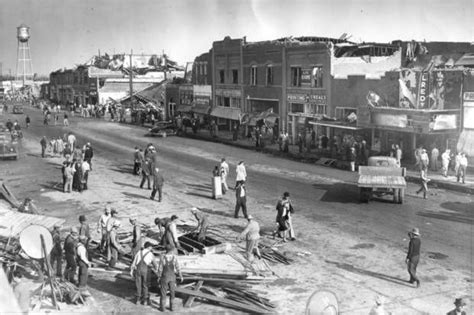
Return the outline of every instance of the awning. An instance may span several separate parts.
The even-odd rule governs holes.
[[[333,122],[321,121],[309,121],[309,124],[317,125],[322,126],[334,128],[352,130],[362,130],[365,128],[358,127],[353,125],[345,124],[338,124]]]
[[[178,104],[180,105],[177,105],[176,111],[179,112],[190,112],[192,110],[192,106],[190,105],[182,104]]]
[[[265,112],[257,112],[247,113],[243,114],[242,119],[242,124],[245,125],[252,126],[256,126],[257,121],[262,120],[263,120],[265,124],[269,125],[273,125],[279,117],[279,115],[275,113],[267,111],[263,111]]]
[[[192,110],[193,112],[201,114],[205,114],[205,115],[209,114],[210,108],[210,106],[205,104],[198,104],[194,106],[193,105]]]
[[[226,107],[218,106],[213,108],[210,115],[216,117],[228,119],[235,120],[239,121],[240,119],[241,112],[240,108],[238,108]]]

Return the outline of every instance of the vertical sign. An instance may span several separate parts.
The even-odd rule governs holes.
[[[429,73],[427,72],[421,72],[419,81],[418,92],[418,108],[429,108]]]
[[[311,87],[311,69],[301,69],[301,86],[304,87]]]

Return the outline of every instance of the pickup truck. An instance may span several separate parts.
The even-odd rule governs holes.
[[[405,178],[406,174],[406,169],[398,166],[395,157],[375,156],[368,159],[368,166],[359,166],[359,176],[357,184],[360,190],[360,198],[361,202],[369,202],[373,195],[379,196],[389,195],[393,195],[393,201],[396,203],[403,203],[406,186],[406,182]]]

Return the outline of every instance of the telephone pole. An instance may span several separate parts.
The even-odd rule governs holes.
[[[133,96],[133,75],[132,64],[132,60],[133,50],[131,50],[130,57],[129,73],[129,77],[130,93],[130,104],[132,104]]]

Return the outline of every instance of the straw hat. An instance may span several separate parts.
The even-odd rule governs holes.
[[[414,235],[420,236],[420,233],[418,228],[413,228],[411,232],[410,233]]]
[[[454,305],[457,306],[465,306],[466,304],[466,303],[463,298],[456,298],[454,302]]]

